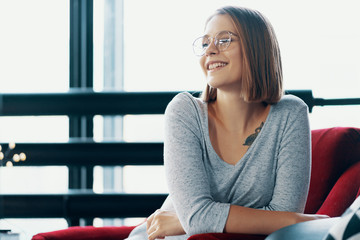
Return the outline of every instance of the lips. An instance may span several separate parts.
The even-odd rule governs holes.
[[[216,69],[221,68],[227,65],[229,63],[223,62],[217,61],[219,62],[209,62],[207,65],[207,70],[211,71]]]

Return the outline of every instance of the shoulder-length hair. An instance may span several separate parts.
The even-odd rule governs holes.
[[[273,104],[279,101],[283,94],[283,80],[281,59],[279,46],[272,26],[266,17],[259,12],[255,10],[239,7],[228,6],[219,9],[208,19],[206,23],[210,21],[212,17],[221,14],[226,14],[230,16],[236,28],[239,39],[242,58],[242,73],[241,77],[242,89],[241,93],[245,101],[252,102],[261,102],[269,104]],[[207,84],[205,91],[202,93],[202,97],[205,102],[216,101],[216,89]]]

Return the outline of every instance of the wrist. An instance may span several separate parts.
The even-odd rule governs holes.
[[[304,216],[304,214],[298,213],[294,212],[296,213],[293,213],[293,216],[291,225],[294,224],[299,223],[305,221]]]

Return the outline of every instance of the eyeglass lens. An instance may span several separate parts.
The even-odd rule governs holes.
[[[214,38],[214,39],[208,36],[203,36],[196,39],[193,44],[193,48],[195,55],[200,56],[204,55],[204,54],[206,50],[210,45],[212,40],[214,40],[215,45],[219,51],[223,51],[227,49],[231,42],[231,33],[226,31],[217,34]]]

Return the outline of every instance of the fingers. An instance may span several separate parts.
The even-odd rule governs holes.
[[[159,231],[159,226],[158,226],[155,224],[151,225],[147,230],[147,233],[149,236],[153,234],[154,233]]]
[[[161,237],[159,226],[157,223],[157,220],[155,220],[156,216],[161,212],[159,209],[152,214],[150,216],[147,220],[147,229],[148,239],[150,240],[159,239],[163,239],[166,237],[162,236]]]
[[[147,231],[148,237],[150,240],[159,239],[164,239],[166,235],[167,236],[171,236],[185,234],[185,232],[175,212],[168,211],[156,210],[147,220]]]
[[[160,239],[164,239],[165,237],[165,235],[162,228],[155,224],[156,225],[152,225],[147,231],[148,237],[149,240]]]
[[[149,229],[152,224],[153,221],[156,214],[159,214],[157,213],[161,210],[159,209],[157,209],[154,213],[149,216],[147,220],[147,229]]]
[[[147,218],[146,222],[147,226],[147,231],[149,229],[152,223],[154,215],[154,213],[152,214]]]
[[[149,232],[148,230],[148,239],[151,240],[159,239],[163,239],[166,237],[162,235],[160,229],[158,228],[157,227],[154,231],[151,227]]]

